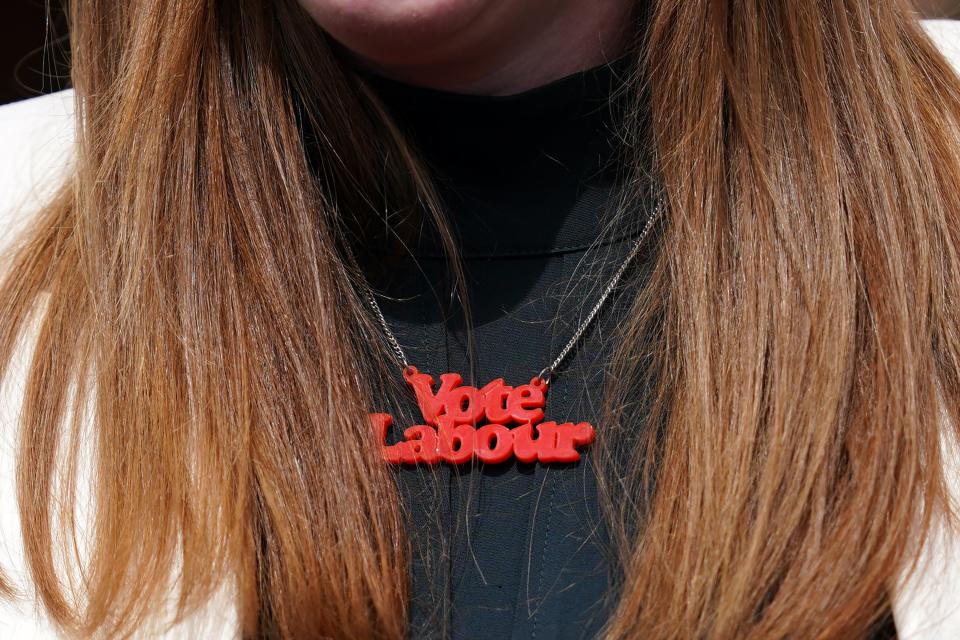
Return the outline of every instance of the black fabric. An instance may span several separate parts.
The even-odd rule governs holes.
[[[510,384],[524,384],[555,356],[595,301],[650,210],[650,201],[639,202],[617,223],[612,216],[617,184],[620,101],[609,99],[629,63],[622,59],[511,97],[467,96],[419,88],[369,75],[369,82],[426,158],[437,181],[463,257],[473,323],[472,377],[462,309],[451,296],[452,282],[436,238],[427,227],[411,249],[412,256],[375,280],[384,314],[414,366],[435,376],[452,370],[479,386],[500,376]],[[589,451],[579,463],[562,466],[508,464],[404,468],[397,471],[410,517],[414,551],[413,571],[412,636],[418,638],[578,639],[596,637],[612,609],[614,572],[598,507],[594,474]],[[592,422],[603,438],[603,424],[598,422],[605,362],[616,339],[617,323],[652,262],[655,237],[634,263],[629,285],[618,291],[550,386],[546,408],[547,420]]]
[[[630,243],[630,224],[617,233],[600,234],[611,219],[610,203],[617,172],[615,153],[620,104],[608,104],[609,91],[626,68],[620,60],[518,95],[503,98],[456,95],[373,78],[374,87],[432,167],[464,261],[474,335],[473,373],[478,386],[501,376],[510,384],[523,384],[553,359],[597,297],[598,292]],[[594,479],[588,456],[579,463],[562,467],[511,463],[493,466],[406,468],[399,471],[418,541],[414,567],[413,635],[418,638],[587,638],[595,636],[607,618],[611,566],[606,554],[604,530],[598,517]],[[413,364],[435,376],[448,370],[470,375],[462,308],[448,299],[452,284],[437,238],[427,230],[412,248],[415,257],[395,269],[389,281],[380,282],[383,311]],[[550,386],[546,409],[547,419],[597,421],[604,352],[615,306],[611,305]]]

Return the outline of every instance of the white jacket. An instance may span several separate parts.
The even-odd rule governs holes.
[[[66,91],[0,107],[0,248],[6,247],[22,226],[29,222],[67,170],[74,142],[73,94]],[[14,485],[14,462],[16,423],[24,380],[24,362],[20,359],[0,389],[0,566],[10,574],[27,595],[18,602],[0,601],[0,639],[46,639],[58,637],[52,625],[47,621],[30,596],[30,582],[25,568]],[[922,551],[919,570],[905,587],[892,595],[895,620],[901,640],[960,640],[960,532],[940,527]],[[145,633],[141,637],[184,638],[238,638],[236,613],[225,591],[191,620],[163,632]],[[956,69],[960,72],[960,21],[924,21],[926,29]],[[954,500],[960,507],[960,449],[946,436],[946,473],[951,482]]]

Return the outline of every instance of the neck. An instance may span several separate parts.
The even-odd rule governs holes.
[[[499,96],[518,93],[615,59],[625,51],[633,27],[632,10],[635,2],[616,1],[564,2],[565,9],[548,15],[505,16],[517,3],[493,3],[462,30],[426,48],[418,48],[407,56],[394,57],[390,62],[377,61],[356,53],[348,53],[358,65],[380,75],[414,85],[460,93]]]

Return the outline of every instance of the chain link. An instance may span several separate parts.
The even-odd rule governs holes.
[[[626,256],[601,293],[600,297],[566,344],[551,363],[542,369],[537,377],[548,385],[555,372],[578,343],[597,316],[607,300],[618,284],[630,264],[639,252],[645,240],[662,213],[664,206],[664,202],[661,196],[657,200],[653,210],[648,217],[642,230],[631,246]],[[384,333],[389,345],[405,368],[411,366],[395,335],[389,326],[372,290],[365,285],[365,297]]]
[[[410,366],[405,354],[394,333],[390,328],[378,303],[372,290],[367,286],[365,286],[365,296],[385,334],[388,343],[402,364],[404,369]]]

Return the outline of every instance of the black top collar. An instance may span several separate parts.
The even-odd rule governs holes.
[[[364,72],[364,77],[425,158],[436,180],[463,257],[534,255],[581,249],[597,241],[608,219],[608,204],[617,180],[620,127],[627,97],[619,91],[634,61],[628,56],[562,78],[542,86],[509,96],[486,96],[456,93],[415,86]],[[427,230],[419,239],[413,252],[424,257],[441,253],[436,236]]]

